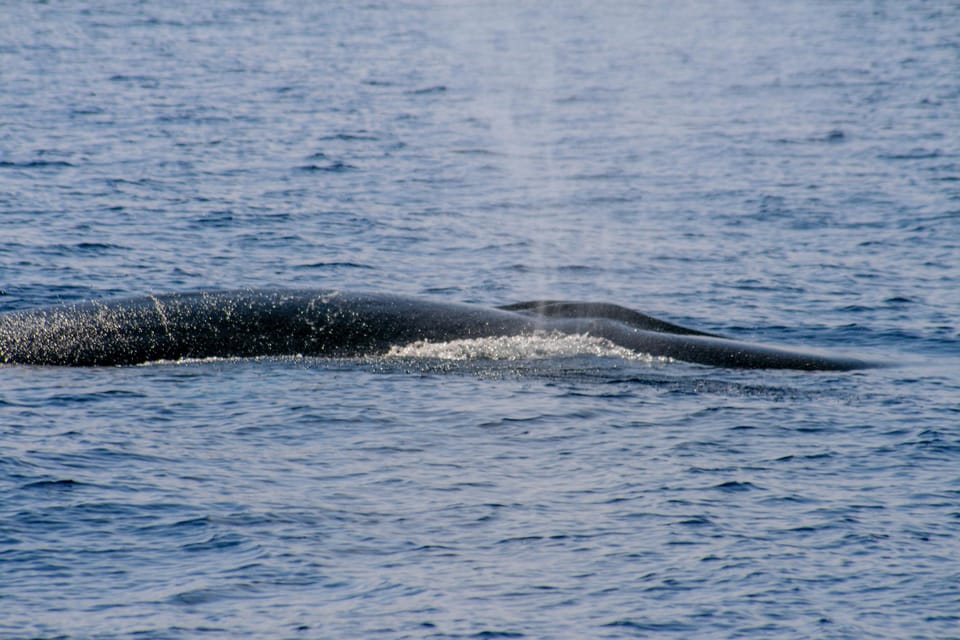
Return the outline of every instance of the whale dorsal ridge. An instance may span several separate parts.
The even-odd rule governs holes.
[[[604,318],[617,321],[639,329],[681,335],[692,335],[714,337],[723,337],[718,335],[697,330],[670,323],[625,307],[613,304],[576,301],[536,300],[510,304],[498,307],[503,310],[545,317],[574,318]]]

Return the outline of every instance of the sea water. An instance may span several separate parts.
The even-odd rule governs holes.
[[[947,2],[323,2],[66,2],[4,2],[0,20],[0,310],[165,291],[281,286],[394,292],[491,306],[538,298],[613,301],[691,327],[745,339],[883,360],[895,367],[847,373],[738,371],[632,356],[585,335],[402,346],[386,357],[349,360],[290,358],[172,362],[120,368],[0,367],[0,636],[7,638],[943,638],[960,636],[960,9]]]

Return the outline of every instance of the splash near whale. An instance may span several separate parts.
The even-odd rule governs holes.
[[[0,314],[0,363],[72,366],[115,366],[191,358],[281,356],[355,357],[387,353],[393,347],[425,341],[432,342],[526,335],[547,332],[600,337],[632,352],[719,367],[842,371],[877,366],[856,358],[808,353],[738,341],[676,325],[614,304],[548,300],[525,302],[492,308],[388,294],[349,293],[340,291],[252,289],[248,290],[175,293],[29,309]]]

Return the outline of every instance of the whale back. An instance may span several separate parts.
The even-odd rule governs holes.
[[[680,335],[689,335],[713,337],[723,337],[718,335],[697,330],[670,323],[637,311],[611,303],[604,303],[573,301],[535,300],[506,305],[498,307],[499,309],[547,318],[603,318],[617,321],[638,329]]]
[[[614,304],[548,300],[524,302],[493,309],[474,305],[433,301],[398,295],[312,290],[255,289],[247,290],[179,293],[62,305],[0,314],[0,363],[85,366],[122,365],[189,358],[283,356],[297,355],[347,357],[383,354],[392,346],[422,341],[446,342],[451,340],[527,334],[542,331],[592,335],[639,353],[716,366],[750,368],[784,368],[814,370],[844,370],[875,366],[857,359],[800,352],[737,341],[683,327]]]
[[[473,338],[535,330],[533,320],[516,314],[467,305],[426,301],[386,294],[355,294],[318,290],[253,290],[178,293],[62,305],[0,314],[0,362],[84,366],[137,364],[144,362],[190,358],[271,356],[278,355],[352,356],[382,353],[392,345],[422,340],[448,340],[451,336]]]
[[[282,349],[294,341],[302,331],[293,320],[292,305],[278,299],[258,300],[256,296],[239,296],[222,293],[187,293],[124,299],[106,302],[94,301],[8,313],[0,317],[0,361],[33,364],[76,365],[105,365],[132,364],[158,360],[219,356],[245,356]]]

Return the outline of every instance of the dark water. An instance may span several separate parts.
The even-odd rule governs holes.
[[[960,11],[954,2],[684,3],[300,3],[280,0],[260,3],[3,3],[0,41],[0,310],[66,301],[208,287],[299,286],[397,292],[494,305],[540,297],[606,300],[709,331],[889,360],[895,368],[836,374],[728,370],[515,343],[475,352],[355,361],[288,359],[193,362],[104,369],[0,368],[0,636],[7,638],[556,638],[703,637],[960,638]]]

